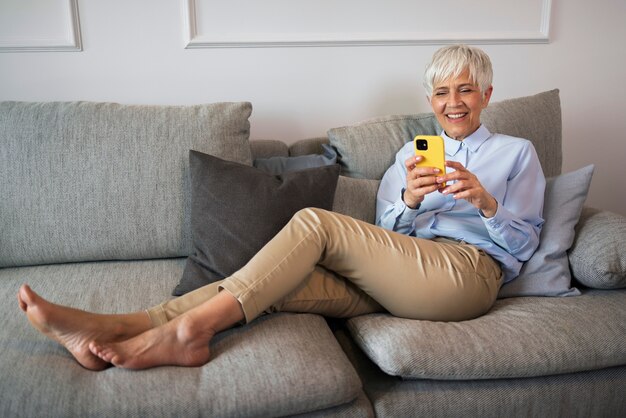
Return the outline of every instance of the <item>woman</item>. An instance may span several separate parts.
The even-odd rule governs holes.
[[[120,315],[104,315],[86,312],[50,303],[24,285],[18,292],[19,305],[36,328],[68,349],[81,365],[91,370],[100,370],[112,365],[135,369],[164,365],[199,366],[210,360],[209,342],[215,334],[238,323],[251,321],[266,311],[312,312],[335,317],[345,317],[384,311],[405,318],[451,321],[465,320],[485,314],[494,303],[501,284],[516,277],[523,262],[529,258],[538,246],[545,182],[535,151],[529,141],[491,133],[480,123],[480,112],[488,105],[492,92],[492,72],[489,57],[479,49],[457,45],[443,48],[436,52],[425,74],[425,86],[431,106],[442,127],[445,142],[448,174],[440,173],[433,168],[415,167],[420,158],[414,155],[410,142],[400,150],[381,183],[377,203],[377,226],[327,211],[311,208],[300,211],[248,264],[228,278],[142,312]]]

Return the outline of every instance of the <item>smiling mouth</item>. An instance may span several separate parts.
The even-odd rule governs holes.
[[[447,118],[455,120],[456,119],[460,119],[467,115],[467,113],[456,113],[454,114],[450,114],[446,115]]]

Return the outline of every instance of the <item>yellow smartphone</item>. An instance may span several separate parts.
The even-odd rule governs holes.
[[[424,158],[415,166],[422,167],[437,167],[440,171],[439,175],[443,175],[446,173],[445,160],[444,139],[440,136],[417,135],[414,139],[414,149],[416,155],[420,155]],[[441,188],[445,187],[445,183],[441,183]]]

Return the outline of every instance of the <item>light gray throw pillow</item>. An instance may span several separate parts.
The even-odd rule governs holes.
[[[575,234],[575,227],[578,222],[588,191],[595,166],[589,165],[576,171],[547,179],[545,195],[543,217],[545,221],[541,233],[539,246],[533,255],[523,266],[519,276],[503,286],[498,297],[531,296],[569,296],[580,295],[579,291],[571,286],[571,273],[569,268],[567,252],[573,243]]]
[[[584,208],[581,218],[576,228],[576,239],[569,253],[570,266],[574,277],[577,281],[586,286],[599,289],[616,289],[626,287],[626,221],[626,217],[607,211],[591,208]]]

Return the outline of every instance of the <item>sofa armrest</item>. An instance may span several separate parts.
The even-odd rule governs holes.
[[[574,278],[584,285],[592,288],[603,289],[614,289],[626,287],[626,226],[626,217],[607,211],[589,207],[584,207],[579,221],[576,227],[576,233],[574,242],[569,252],[570,267]]]

